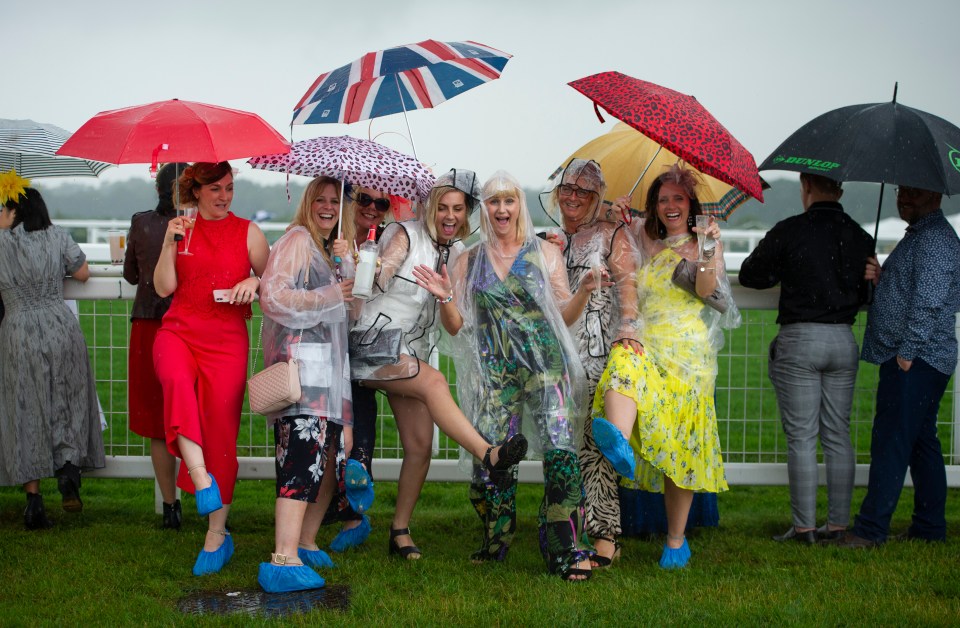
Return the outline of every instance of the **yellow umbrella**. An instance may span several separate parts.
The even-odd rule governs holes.
[[[558,177],[572,158],[592,159],[600,164],[607,187],[604,203],[608,211],[608,219],[621,218],[609,214],[614,199],[632,193],[632,212],[642,213],[649,184],[668,167],[682,160],[649,138],[621,121],[610,131],[592,140],[572,153],[550,178]],[[700,173],[703,183],[696,191],[704,212],[723,221],[750,197],[736,188],[710,176]],[[687,163],[686,168],[697,170]]]

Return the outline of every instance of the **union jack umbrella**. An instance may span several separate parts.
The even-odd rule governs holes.
[[[319,76],[295,106],[292,124],[349,123],[422,108],[431,108],[461,93],[498,78],[512,55],[473,41],[459,42],[426,41],[369,53],[351,63]]]

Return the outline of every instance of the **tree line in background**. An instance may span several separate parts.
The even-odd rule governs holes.
[[[47,187],[37,180],[37,186],[42,192],[54,219],[119,219],[128,218],[134,213],[151,209],[156,205],[156,193],[151,181],[133,179],[124,181],[102,183],[97,187],[73,183]],[[259,211],[266,211],[273,217],[269,220],[284,222],[292,218],[307,180],[299,177],[289,180],[289,203],[285,184],[264,185],[244,180],[242,176],[236,180],[232,211],[240,217],[251,218]],[[801,211],[798,181],[786,179],[770,179],[771,187],[764,191],[765,203],[752,200],[736,210],[727,223],[727,227],[742,229],[767,229],[780,220]],[[846,211],[858,222],[867,223],[875,220],[880,185],[866,183],[846,183],[844,187],[843,203]],[[527,190],[527,200],[535,223],[543,225],[547,222],[542,212],[538,198],[539,191]],[[894,186],[885,186],[882,217],[896,216]],[[960,198],[944,198],[943,209],[948,214],[960,212]],[[634,207],[642,205],[642,200],[634,199]]]

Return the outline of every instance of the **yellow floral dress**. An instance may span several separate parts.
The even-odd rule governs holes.
[[[672,275],[682,256],[670,248],[665,248],[654,256],[638,273],[642,298],[641,311],[644,328],[641,340],[645,350],[643,356],[617,345],[613,350],[594,397],[592,417],[605,417],[604,393],[611,389],[633,399],[637,404],[637,421],[630,441],[637,459],[637,471],[634,482],[622,481],[625,487],[656,492],[663,492],[663,474],[669,476],[677,486],[690,490],[716,492],[727,490],[719,440],[714,401],[714,392],[717,369],[716,355],[709,328],[701,316],[704,302],[673,284]]]

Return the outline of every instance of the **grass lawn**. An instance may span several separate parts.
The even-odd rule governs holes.
[[[346,612],[319,610],[281,620],[288,625],[366,626],[393,625],[744,625],[958,625],[960,610],[960,491],[952,488],[948,500],[948,543],[892,542],[876,550],[856,551],[825,547],[781,546],[768,539],[789,526],[788,496],[785,487],[738,487],[720,496],[721,528],[698,531],[690,540],[693,553],[690,569],[666,573],[657,567],[662,540],[626,539],[621,559],[586,583],[566,583],[546,574],[536,541],[536,512],[542,492],[536,485],[519,485],[519,533],[506,564],[474,566],[466,559],[477,543],[480,526],[468,504],[465,484],[427,484],[412,523],[414,538],[425,554],[421,561],[408,563],[386,557],[387,531],[397,486],[381,481],[371,515],[374,531],[365,547],[334,557],[339,567],[322,572],[330,584],[350,586],[350,607]],[[0,488],[0,625],[256,625],[277,623],[243,615],[188,617],[176,611],[179,598],[200,591],[221,592],[256,589],[257,566],[273,549],[273,482],[240,481],[230,521],[238,551],[222,573],[197,579],[189,573],[206,529],[189,496],[184,496],[185,527],[178,533],[159,529],[159,516],[153,514],[153,489],[151,480],[87,480],[82,487],[86,511],[76,516],[61,511],[54,480],[44,480],[41,487],[56,528],[28,533],[22,527],[23,493],[17,488]],[[905,489],[892,529],[901,532],[908,524],[913,491]],[[319,544],[328,543],[336,530],[322,529]],[[854,496],[855,508],[863,500],[862,488]]]

